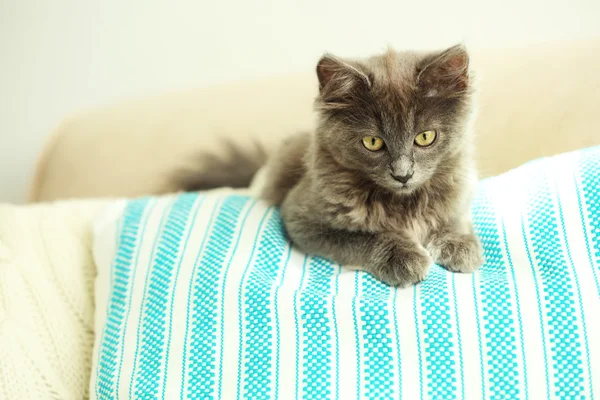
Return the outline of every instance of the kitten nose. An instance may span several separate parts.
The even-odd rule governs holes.
[[[392,174],[393,178],[398,181],[404,184],[408,182],[412,177],[414,173],[414,172],[409,173],[411,174],[401,175],[396,175]]]

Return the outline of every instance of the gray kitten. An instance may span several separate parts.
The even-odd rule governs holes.
[[[441,52],[425,53],[389,51],[381,55],[358,61],[343,60],[326,54],[316,66],[321,90],[316,100],[319,122],[315,133],[292,136],[267,163],[262,197],[271,203],[281,205],[281,215],[290,238],[303,251],[327,257],[339,263],[361,267],[388,285],[404,287],[422,281],[434,261],[454,272],[474,272],[483,262],[481,245],[473,230],[469,208],[476,177],[471,145],[472,79],[469,75],[469,58],[465,48],[459,45]]]

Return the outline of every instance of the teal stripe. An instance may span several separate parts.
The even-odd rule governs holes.
[[[519,333],[520,341],[521,353],[523,360],[523,377],[524,383],[525,399],[529,399],[527,372],[527,367],[526,356],[524,348],[523,323],[522,322],[519,294],[518,285],[516,279],[515,269],[513,264],[511,255],[507,240],[507,236],[503,218],[501,221],[501,226],[503,238],[504,247],[509,265],[511,273],[515,295],[515,304],[517,309],[517,313],[519,326]]]
[[[137,260],[136,263],[133,267],[132,286],[131,285],[130,295],[127,308],[124,323],[123,338],[127,332],[127,328],[131,309],[132,295],[133,287],[135,284],[137,273]],[[123,353],[124,355],[125,346],[123,345],[120,350],[119,363],[117,373],[117,377],[115,393],[118,397],[121,380],[121,375],[123,362],[124,358]],[[141,242],[137,249],[136,261],[138,257],[141,247]],[[152,210],[147,211],[149,212],[148,220],[152,212]],[[144,231],[145,231],[147,220],[144,224]]]
[[[337,273],[335,280],[335,290],[334,295],[332,299],[332,315],[334,327],[335,341],[335,391],[336,395],[335,398],[339,399],[339,348],[339,336],[337,320],[336,311],[337,302],[338,298],[339,286],[339,277],[342,270],[342,266],[338,265]]]
[[[397,306],[397,297],[398,289],[394,289],[393,300],[393,316],[395,335],[395,343],[397,359],[398,379],[398,398],[402,400],[403,379],[401,364],[400,334],[398,325]]]
[[[361,347],[357,317],[357,311],[356,302],[359,296],[359,279],[361,273],[357,271],[355,274],[355,288],[354,295],[352,301],[352,306],[353,322],[355,339],[356,353],[356,366],[357,370],[356,387],[356,400],[361,399],[361,366],[360,368],[361,360],[360,347]]]
[[[420,324],[420,320],[418,317],[418,312],[417,308],[418,300],[417,302],[418,296],[417,294],[419,286],[418,284],[413,287],[413,315],[415,326],[416,335],[417,349],[419,369],[419,398],[422,400],[424,396],[423,373],[423,364],[422,357],[423,359],[421,344]]]
[[[284,233],[282,224],[277,211],[271,212],[273,208],[267,208],[264,213],[255,236],[253,246],[243,273],[238,291],[238,329],[239,333],[237,382],[236,397],[240,399],[241,391],[242,365],[244,369],[244,393],[243,398],[262,399],[271,399],[271,392],[273,349],[273,327],[271,323],[271,290],[278,275],[281,261],[285,247]],[[267,217],[271,214],[266,225]],[[253,258],[256,251],[256,259]]]
[[[189,230],[185,240],[185,244],[180,256],[178,265],[176,269],[172,292],[170,302],[169,319],[167,337],[167,345],[165,353],[165,362],[162,393],[162,398],[164,400],[169,368],[169,357],[170,351],[172,330],[173,314],[175,295],[177,292],[177,284],[179,280],[179,275],[181,263],[185,255],[190,235],[193,229],[193,224]],[[203,196],[199,198],[199,203],[195,208],[195,210],[191,219],[191,224],[195,223],[199,211],[205,202],[206,198]],[[185,352],[183,358],[185,357]]]
[[[115,282],[114,280],[115,276],[114,275],[114,271],[116,259],[119,249],[120,243],[120,239],[123,227],[123,215],[118,219],[115,234],[115,247],[113,257],[113,263],[111,263],[110,276],[110,284],[108,292],[110,293],[111,288],[113,287]]]
[[[450,315],[450,302],[447,280],[448,272],[437,265],[433,265],[426,279],[420,284],[421,290],[421,319],[423,324],[424,346],[425,359],[427,363],[427,393],[430,398],[451,400],[456,398],[457,384],[456,386],[457,374],[454,356],[456,349],[455,338],[452,319]]]
[[[299,360],[300,338],[298,312],[299,305],[298,302],[298,293],[302,291],[307,265],[308,255],[305,255],[302,268],[302,272],[300,282],[298,288],[294,293],[293,303],[294,305],[295,336],[295,399],[297,400],[300,391],[299,382]]]
[[[201,244],[196,256],[193,267],[192,273],[189,280],[186,309],[186,319],[183,349],[183,356],[180,391],[180,399],[184,399],[184,390],[186,387],[185,381],[187,362],[189,356],[187,348],[190,322],[190,304],[192,296],[192,288],[199,264],[200,257],[204,254],[206,242],[213,227],[213,222],[214,222],[217,210],[222,205],[222,201],[218,201],[214,205],[208,222],[205,229]]]
[[[118,377],[116,385],[116,393],[118,397],[121,380],[122,364],[123,364],[124,356],[123,357],[125,347],[124,345],[121,349],[120,357],[120,361],[118,369]],[[130,296],[128,305],[127,309],[127,313],[125,318],[124,335],[127,333],[127,328],[129,317],[130,312],[132,307],[131,308],[132,297],[134,296]],[[137,273],[137,262],[135,266],[134,266],[132,283],[132,287],[131,291],[133,291],[133,285],[135,284]],[[138,255],[141,248],[141,243],[137,249]],[[156,246],[156,242],[154,242],[153,247],[153,252]],[[161,224],[162,226],[162,221]]]
[[[455,314],[455,322],[457,333],[458,350],[459,362],[460,378],[461,384],[461,399],[464,399],[465,395],[464,378],[464,374],[463,355],[461,335],[459,316],[459,310],[457,305],[457,301],[455,280],[456,274],[452,274],[451,278],[452,286],[453,303]]]
[[[587,254],[589,262],[590,268],[591,268],[598,295],[600,296],[600,284],[598,278],[595,264],[593,259],[591,250],[589,234],[585,220],[583,206],[580,193],[581,188],[580,187],[576,177],[574,179],[576,187],[577,198],[582,230],[584,236]]]
[[[110,293],[114,285],[114,276],[116,259],[119,249],[120,244],[120,240],[123,224],[123,217],[122,214],[116,223],[114,248],[113,261],[110,266],[109,275],[109,285],[107,289],[107,293]],[[95,374],[96,377],[94,385],[95,387],[94,391],[96,395],[96,398],[99,398],[98,386],[99,378],[98,380],[100,363],[96,363]],[[102,330],[100,334],[99,343],[104,343],[104,330]],[[105,320],[108,320],[109,309],[107,308],[105,316]]]
[[[162,230],[164,229],[164,225],[168,215],[168,212],[163,211],[160,222],[158,232],[155,234],[153,243],[151,256],[149,260],[149,264],[146,270],[146,273],[144,281],[144,288],[142,298],[145,298],[148,286],[148,281],[150,274],[151,266],[155,259],[159,244]],[[128,397],[133,399],[134,382],[137,366],[140,343],[141,336],[140,336],[142,316],[140,314],[137,325],[135,339],[136,337],[136,345],[134,354],[132,371],[130,377],[129,384]],[[174,200],[171,200],[168,207],[169,211],[171,210]],[[119,374],[121,370],[121,365],[119,368]],[[121,360],[124,358],[121,354]],[[117,392],[118,394],[118,387]]]
[[[372,275],[366,274],[361,279],[361,295],[359,300],[360,326],[364,341],[362,358],[364,371],[364,390],[363,399],[394,399],[398,397],[395,392],[397,379],[395,375],[392,355],[393,349],[393,339],[391,333],[391,325],[389,307],[389,301],[393,289],[387,285],[377,280]]]
[[[275,387],[274,396],[276,399],[279,398],[279,383],[280,361],[280,336],[281,338],[280,329],[279,314],[278,310],[279,304],[279,291],[284,281],[286,272],[288,268],[289,262],[291,256],[293,245],[292,243],[288,243],[288,250],[287,255],[279,283],[275,289],[274,296],[273,306],[275,313],[276,341],[276,350],[275,373]]]
[[[587,369],[589,380],[590,399],[594,397],[593,384],[591,377],[593,376],[591,371],[590,358],[587,330],[585,312],[581,295],[581,291],[577,271],[571,255],[571,253],[567,233],[565,226],[560,195],[560,194],[555,185],[555,193],[557,201],[559,217],[560,219],[566,252],[574,278],[577,297],[581,314],[581,320],[584,338],[585,352],[586,350]]]
[[[221,289],[221,299],[220,322],[220,338],[219,367],[218,390],[218,399],[222,399],[222,389],[223,383],[222,379],[223,371],[224,328],[225,302],[225,289],[230,268],[233,259],[237,251],[240,241],[247,219],[257,202],[256,200],[253,200],[241,222],[239,235],[238,235],[230,258],[224,272]],[[260,222],[264,221],[266,214]]]
[[[580,160],[579,167],[581,179],[581,184],[583,196],[582,200],[585,205],[589,224],[589,234],[591,241],[590,245],[592,246],[594,257],[591,267],[593,271],[598,294],[600,297],[600,288],[598,275],[600,272],[600,167],[600,146],[594,148],[585,150],[580,152]],[[584,225],[584,229],[587,241],[588,231]]]
[[[304,290],[300,294],[299,299],[303,335],[301,341],[303,360],[301,364],[302,372],[304,378],[302,388],[303,399],[313,399],[320,396],[324,393],[331,393],[332,374],[331,367],[333,363],[331,350],[333,346],[332,325],[332,316],[330,308],[336,266],[329,260],[316,256],[312,256],[308,265]]]
[[[121,232],[117,254],[114,261],[114,277],[111,278],[114,284],[108,298],[107,316],[98,355],[98,361],[99,369],[97,377],[98,391],[98,398],[107,399],[114,398],[116,394],[115,372],[119,361],[118,354],[121,350],[130,297],[132,279],[131,275],[135,273],[135,266],[143,238],[147,220],[151,207],[149,198],[128,202],[123,213],[123,226]]]
[[[509,282],[507,266],[501,247],[501,236],[495,208],[485,189],[485,184],[483,188],[475,198],[472,207],[477,235],[481,239],[484,249],[485,263],[479,272],[479,284],[477,288],[481,307],[481,318],[483,335],[480,350],[486,353],[486,364],[482,365],[488,378],[489,396],[494,399],[515,398],[520,397],[520,387],[519,366],[517,353],[516,322],[513,310],[513,301]]]
[[[141,330],[138,336],[142,350],[134,362],[134,375],[135,398],[156,398],[159,393],[161,370],[166,369],[165,354],[169,299],[173,290],[173,279],[179,268],[187,245],[190,232],[189,221],[198,200],[198,194],[185,194],[177,197],[174,202],[161,233],[157,250],[151,267],[148,271],[147,289],[142,302],[140,317],[140,324]],[[162,382],[163,390],[167,382]],[[139,362],[137,371],[135,365]],[[136,347],[136,355],[139,353]]]
[[[483,342],[481,336],[481,332],[479,306],[480,304],[478,300],[477,295],[476,274],[472,274],[472,281],[473,299],[475,307],[476,323],[477,327],[478,347],[480,367],[481,381],[481,398],[484,399],[486,398],[485,393],[485,372],[483,358]]]
[[[576,313],[576,296],[573,292],[573,280],[569,273],[558,229],[557,211],[547,178],[543,176],[532,187],[527,206],[529,219],[529,227],[536,264],[539,269],[541,288],[544,294],[544,309],[547,320],[548,332],[553,370],[554,396],[566,399],[585,395],[585,390],[583,374],[583,362],[581,358],[582,345],[579,339],[582,327]]]
[[[239,239],[243,226],[238,229],[239,216],[249,200],[246,196],[228,196],[224,201],[218,213],[205,251],[198,265],[193,281],[192,305],[190,314],[189,347],[189,354],[186,367],[187,375],[186,389],[188,399],[202,399],[215,398],[218,372],[217,358],[217,332],[219,312],[218,303],[220,294],[224,295],[220,283],[225,263],[236,233]],[[247,217],[250,208],[245,212]],[[234,257],[233,252],[228,260]]]
[[[536,294],[537,303],[539,320],[542,339],[544,361],[544,365],[546,388],[546,398],[550,399],[550,387],[548,372],[548,363],[546,345],[545,332],[544,325],[542,308],[540,296],[540,289],[537,276],[534,264],[531,255],[525,229],[525,224],[523,215],[521,215],[521,225],[522,235],[534,283]]]

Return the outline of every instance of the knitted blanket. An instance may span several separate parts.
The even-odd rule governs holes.
[[[103,210],[105,201],[73,201],[54,204],[20,206],[0,205],[0,399],[80,399],[88,397],[91,358],[94,339],[94,309],[93,286],[96,271],[92,256],[92,223],[98,213]]]

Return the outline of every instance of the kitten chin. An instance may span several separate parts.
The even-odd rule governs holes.
[[[253,185],[268,202],[281,205],[281,214],[290,239],[302,250],[330,258],[342,264],[358,266],[392,286],[408,286],[423,280],[432,262],[437,262],[454,272],[472,272],[483,262],[480,242],[473,232],[469,209],[475,171],[472,155],[471,121],[473,113],[473,87],[467,50],[460,45],[442,51],[427,53],[389,51],[384,54],[361,60],[344,60],[327,54],[318,62],[319,95],[314,103],[320,118],[315,132],[294,135],[270,158],[266,167]]]

